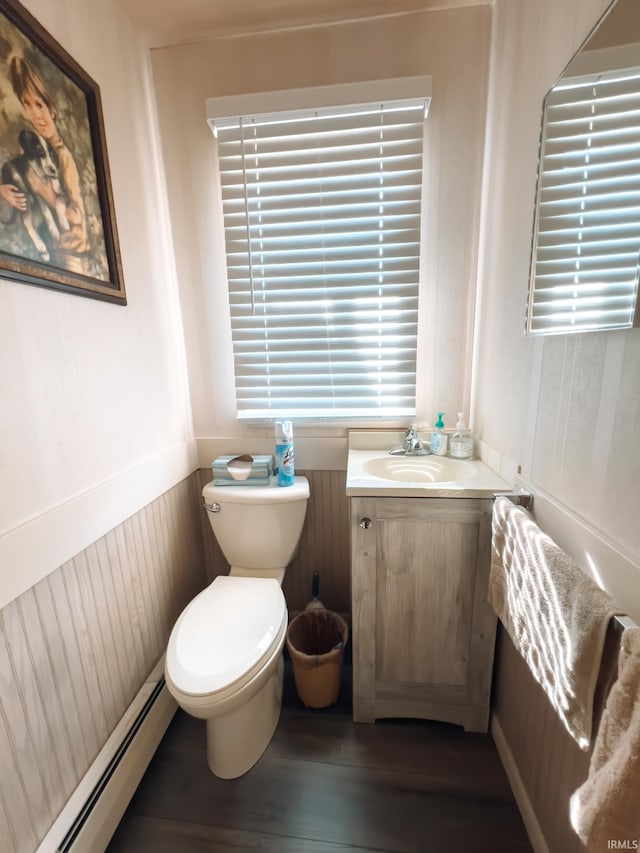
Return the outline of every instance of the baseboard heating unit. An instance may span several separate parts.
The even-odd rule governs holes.
[[[105,850],[127,807],[177,708],[175,701],[166,688],[163,675],[164,659],[161,659],[151,673],[38,848],[36,853],[97,853]]]

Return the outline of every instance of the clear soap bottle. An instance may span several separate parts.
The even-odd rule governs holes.
[[[460,459],[470,459],[473,455],[473,439],[470,430],[466,429],[463,412],[459,412],[455,430],[451,437],[450,446],[450,457]]]

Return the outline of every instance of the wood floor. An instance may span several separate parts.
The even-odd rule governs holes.
[[[109,851],[151,851],[155,853],[265,851],[269,853],[328,853],[397,851],[401,853],[515,853],[532,850],[490,735],[466,734],[458,726],[422,721],[379,721],[374,725],[352,724],[350,706],[350,667],[345,665],[341,700],[329,710],[306,710],[296,697],[289,668],[286,675],[283,709],[278,729],[264,756],[250,772],[238,780],[222,781],[212,776],[206,764],[204,723],[178,711],[112,840]]]

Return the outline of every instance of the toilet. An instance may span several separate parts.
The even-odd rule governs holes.
[[[296,475],[294,485],[279,488],[274,477],[265,486],[234,485],[214,486],[212,482],[204,486],[202,494],[209,521],[219,545],[231,567],[229,575],[219,576],[190,602],[179,617],[171,633],[165,658],[166,687],[184,711],[206,721],[208,765],[215,776],[226,779],[236,778],[247,772],[260,758],[271,739],[280,715],[284,668],[282,653],[288,621],[286,604],[281,586],[287,566],[295,555],[299,543],[310,493],[307,479]]]

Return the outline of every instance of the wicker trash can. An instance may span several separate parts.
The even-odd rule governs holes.
[[[286,643],[291,658],[296,689],[299,697],[306,707],[317,708],[324,708],[336,702],[340,690],[341,672],[344,650],[348,637],[348,626],[344,619],[336,613],[323,609],[309,609],[302,612],[292,620],[287,630]]]

